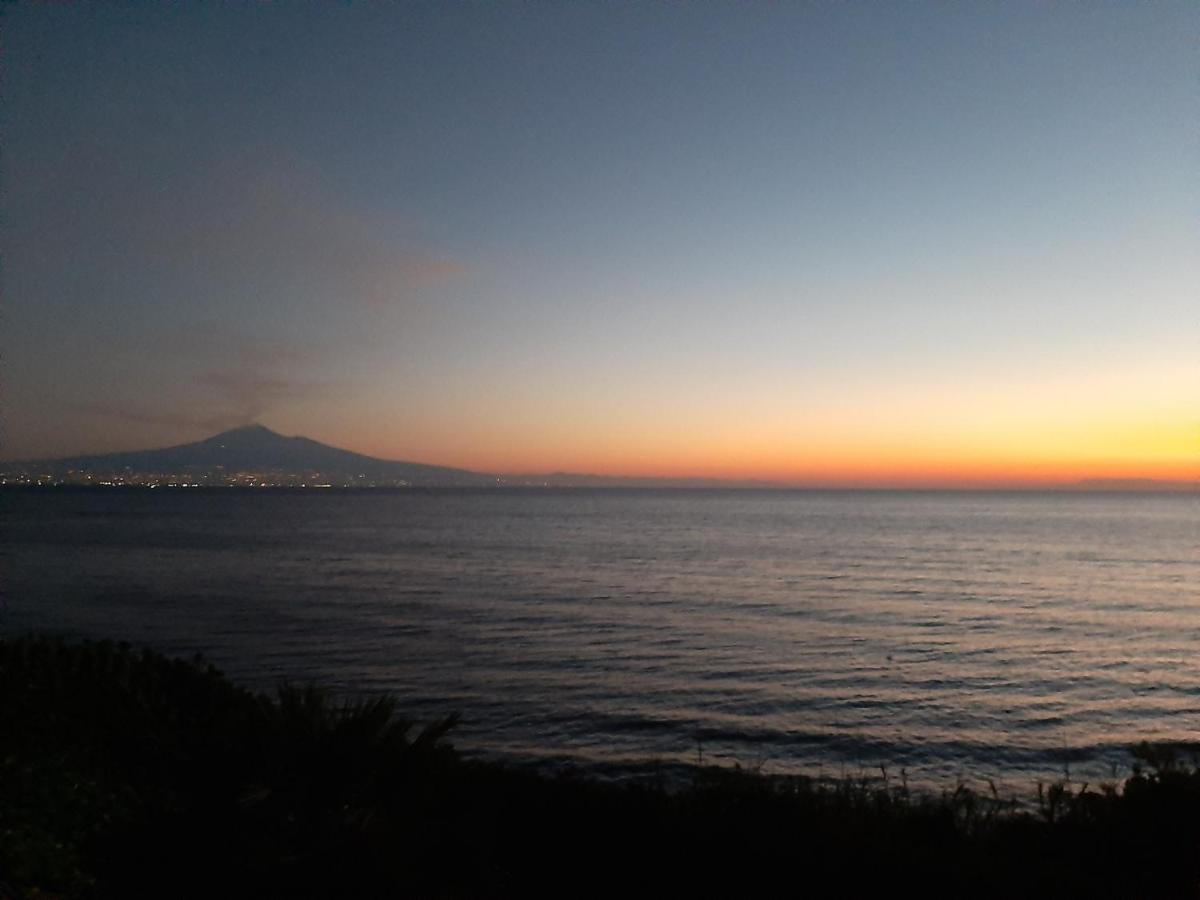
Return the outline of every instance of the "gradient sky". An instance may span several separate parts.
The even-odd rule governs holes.
[[[1200,4],[1107,4],[149,4],[7,5],[3,12],[3,451],[6,458],[163,446],[252,421],[374,455],[493,471],[761,477],[811,484],[1022,485],[1089,477],[1197,478],[1200,473]]]

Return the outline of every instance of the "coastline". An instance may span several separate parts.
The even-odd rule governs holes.
[[[24,897],[185,896],[477,896],[746,895],[785,887],[788,893],[853,894],[909,886],[927,896],[1184,896],[1200,884],[1200,772],[1161,748],[1138,747],[1139,769],[1118,785],[1045,784],[1033,808],[955,784],[934,796],[913,792],[900,780],[773,778],[746,769],[699,766],[685,785],[648,781],[619,784],[466,760],[453,750],[453,715],[421,727],[403,720],[390,697],[335,701],[317,687],[285,688],[272,697],[241,689],[200,659],[182,660],[109,642],[75,642],[34,636],[0,641],[0,817],[0,871],[10,893]]]

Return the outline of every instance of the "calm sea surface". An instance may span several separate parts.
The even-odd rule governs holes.
[[[697,762],[739,762],[772,772],[851,773],[907,770],[911,783],[935,788],[987,777],[1015,790],[1064,773],[1092,782],[1128,772],[1128,745],[1139,740],[1196,741],[1200,735],[1200,495],[616,491],[41,491],[0,491],[0,634],[38,630],[123,639],[176,653],[203,653],[237,680],[257,687],[308,679],[359,692],[392,691],[414,719],[461,711],[455,744],[473,754],[580,766],[612,774]]]

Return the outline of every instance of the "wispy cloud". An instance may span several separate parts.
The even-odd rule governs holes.
[[[335,398],[354,387],[351,381],[322,374],[332,353],[329,348],[310,342],[239,335],[224,327],[211,324],[165,333],[157,346],[158,353],[170,358],[175,369],[192,373],[187,378],[186,401],[181,401],[178,386],[167,386],[161,394],[149,388],[126,404],[111,398],[73,405],[77,412],[114,421],[147,426],[195,431],[210,431],[250,424],[288,404]]]
[[[132,409],[105,403],[90,403],[75,406],[73,411],[86,415],[111,421],[135,425],[202,432],[216,432],[248,423],[242,416],[235,414],[206,414],[193,411],[149,410]]]
[[[184,363],[194,369],[246,369],[289,370],[318,368],[327,362],[333,353],[332,348],[319,340],[249,333],[225,324],[209,320],[169,330],[160,334],[148,350],[171,357],[172,361]]]
[[[408,301],[416,292],[466,272],[467,263],[433,247],[412,224],[373,220],[327,188],[321,176],[297,161],[286,157],[276,160],[258,160],[219,179],[220,191],[207,191],[191,205],[186,226],[173,229],[161,242],[163,251],[181,265],[196,265],[210,270],[253,274],[278,283],[320,287],[333,302],[359,301],[375,305]]]
[[[118,422],[178,430],[183,429],[195,432],[211,432],[253,423],[287,403],[321,399],[334,395],[346,386],[331,380],[309,379],[247,367],[202,372],[195,380],[188,403],[126,405],[101,401],[73,405],[76,412]]]
[[[298,378],[251,369],[236,369],[206,372],[199,382],[214,393],[217,406],[229,410],[229,415],[236,417],[237,424],[250,424],[275,407],[292,401],[318,399],[332,392],[335,386],[332,382]]]
[[[10,238],[26,257],[49,261],[70,254],[75,272],[95,266],[97,278],[124,292],[150,265],[172,283],[204,283],[213,297],[232,286],[265,296],[285,315],[288,293],[315,288],[332,302],[375,306],[416,302],[419,292],[469,271],[467,262],[430,239],[420,223],[372,214],[334,188],[325,175],[289,151],[259,147],[239,152],[213,152],[159,180],[140,172],[113,147],[90,146],[85,150],[69,148],[29,176],[25,197]],[[80,199],[74,204],[30,203],[38,189]]]
[[[8,250],[23,263],[10,279],[30,322],[50,336],[66,308],[89,333],[75,342],[81,352],[59,367],[71,377],[42,378],[40,407],[28,401],[15,415],[31,446],[76,446],[46,424],[46,408],[70,411],[87,420],[87,444],[112,446],[150,438],[172,440],[279,414],[303,414],[351,396],[364,355],[380,352],[399,320],[410,334],[437,312],[435,288],[470,271],[468,264],[398,213],[386,215],[336,189],[329,178],[293,155],[259,148],[247,153],[199,150],[188,165],[148,173],[104,143],[84,149],[68,147],[36,167],[17,192]],[[48,192],[73,199],[70,203],[41,202]]]

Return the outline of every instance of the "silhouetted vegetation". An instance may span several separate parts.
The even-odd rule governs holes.
[[[659,783],[610,784],[464,761],[445,742],[453,717],[419,730],[385,698],[339,703],[315,688],[284,688],[270,698],[238,688],[209,666],[118,645],[29,638],[0,643],[0,897],[360,897],[591,896],[860,896],[915,888],[923,896],[1196,897],[1200,883],[1200,773],[1168,751],[1144,745],[1136,749],[1138,768],[1122,785],[1045,787],[1034,810],[961,787],[938,797],[916,796],[896,780],[821,782],[716,768],[697,768],[692,784],[672,790]]]

